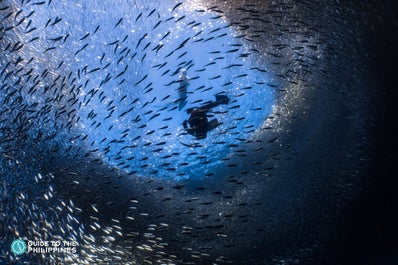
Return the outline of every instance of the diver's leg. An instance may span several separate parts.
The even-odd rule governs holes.
[[[216,96],[215,94],[216,100],[216,102],[219,102],[219,104],[227,104],[229,103],[229,99],[227,95],[225,95],[217,94]]]
[[[201,107],[201,108],[209,110],[219,105],[224,104],[228,104],[229,102],[229,98],[225,95],[220,95],[218,94],[214,97],[216,97],[216,101],[212,102],[209,102],[209,103],[202,106]]]
[[[179,106],[179,110],[183,109],[186,105],[187,103],[187,99],[186,101],[187,97],[186,97],[182,100],[184,101],[180,101]]]
[[[218,122],[218,120],[216,119],[214,119],[208,122],[208,131],[210,131],[214,129],[220,125],[222,123]]]

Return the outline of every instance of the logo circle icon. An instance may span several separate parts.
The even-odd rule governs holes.
[[[13,241],[11,245],[11,251],[16,255],[21,255],[25,253],[27,248],[26,243],[21,239],[17,239]]]

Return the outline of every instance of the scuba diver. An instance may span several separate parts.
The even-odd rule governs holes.
[[[183,124],[184,129],[190,134],[194,136],[198,139],[203,139],[207,137],[207,132],[213,130],[221,124],[217,119],[213,119],[210,121],[208,121],[208,112],[213,108],[219,105],[224,104],[229,104],[229,98],[225,95],[216,95],[216,100],[208,103],[200,107],[196,108],[191,108],[186,111],[190,115],[189,119],[184,121]],[[189,123],[189,128],[188,126]]]
[[[187,77],[187,71],[186,69],[182,69],[180,79],[179,78],[180,85],[178,89],[179,99],[179,110],[181,110],[187,103],[187,88],[189,84],[189,77]]]

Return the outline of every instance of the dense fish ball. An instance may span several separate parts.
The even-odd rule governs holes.
[[[344,223],[347,211],[367,180],[365,167],[371,142],[366,124],[373,119],[367,107],[372,104],[371,76],[366,66],[375,56],[372,50],[366,54],[366,35],[383,27],[365,17],[377,11],[370,1],[361,4],[361,8],[329,1],[314,4],[310,1],[118,1],[62,1],[0,0],[0,245],[0,264],[324,264],[328,259],[328,247],[341,251],[330,238],[340,232],[336,224]],[[44,247],[42,241],[74,242],[74,251],[63,253],[56,252],[15,254],[9,247],[16,238],[37,242],[28,246]]]

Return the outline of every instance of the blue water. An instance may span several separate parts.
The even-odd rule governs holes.
[[[237,30],[215,12],[195,9],[183,4],[171,12],[176,3],[146,3],[145,7],[126,3],[104,3],[100,5],[87,1],[84,5],[76,4],[65,6],[55,3],[46,12],[56,11],[63,20],[54,26],[43,39],[69,34],[65,42],[58,43],[57,50],[47,52],[53,59],[46,63],[55,69],[63,59],[64,63],[60,68],[67,73],[72,72],[70,79],[77,78],[74,82],[74,92],[79,100],[77,112],[80,119],[74,123],[74,132],[85,136],[86,149],[93,150],[99,158],[124,172],[134,175],[178,179],[200,177],[212,172],[232,153],[229,146],[238,144],[244,139],[250,139],[271,112],[275,97],[272,88],[266,84],[272,82],[266,71],[266,65],[256,64],[256,54],[242,37],[244,33]],[[232,101],[227,105],[220,105],[212,110],[215,118],[223,124],[207,134],[207,139],[197,140],[184,132],[182,122],[189,117],[185,110],[208,101],[214,101],[216,93],[225,93]],[[187,73],[188,80],[187,95],[187,104],[182,111],[178,109],[178,90],[183,68]],[[52,42],[46,41],[41,48],[49,47]],[[183,47],[179,48],[184,40],[187,40]],[[241,54],[250,54],[247,58]],[[41,16],[38,10],[35,15]]]

